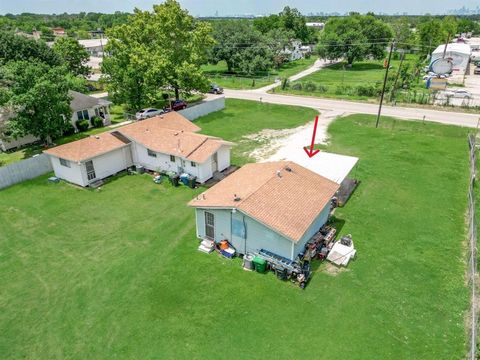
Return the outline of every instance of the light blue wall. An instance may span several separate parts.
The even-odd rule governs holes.
[[[225,239],[229,240],[239,253],[252,252],[257,252],[261,249],[265,249],[273,252],[277,254],[293,260],[297,256],[299,252],[303,251],[305,245],[318,230],[325,224],[328,219],[330,209],[328,204],[296,245],[292,241],[239,211],[232,213],[232,209],[196,209],[197,229],[197,236],[201,238],[205,237],[205,210],[215,215],[215,241],[219,241]],[[238,220],[245,224],[246,230],[246,239],[236,236],[232,232],[232,219]]]
[[[328,220],[330,212],[330,202],[327,205],[318,216],[304,235],[295,245],[294,248],[295,257],[304,250],[305,245],[313,236]]]

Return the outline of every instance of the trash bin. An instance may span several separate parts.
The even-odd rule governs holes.
[[[190,176],[189,179],[189,184],[188,184],[190,188],[194,189],[196,186],[196,176]]]
[[[264,273],[266,272],[267,264],[266,260],[260,257],[256,256],[255,256],[253,260],[254,266],[256,271],[260,273]]]
[[[139,174],[141,174],[145,173],[145,168],[142,166],[137,166],[137,167],[136,169]]]
[[[250,254],[246,254],[244,257],[243,261],[243,265],[244,269],[249,270],[254,270],[253,258],[255,258]]]
[[[180,178],[178,175],[175,175],[170,178],[173,186],[177,187],[179,186],[179,182]]]
[[[180,175],[180,181],[183,185],[188,186],[189,182],[189,175],[185,173],[184,173]]]

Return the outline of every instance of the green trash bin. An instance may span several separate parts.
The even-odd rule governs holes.
[[[266,260],[260,257],[256,256],[255,256],[253,260],[254,266],[256,271],[260,273],[265,273],[267,269],[267,264]]]

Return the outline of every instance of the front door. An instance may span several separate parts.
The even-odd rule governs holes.
[[[218,156],[216,152],[212,157],[212,173],[217,171],[218,169]]]
[[[205,213],[205,236],[209,239],[214,240],[215,233],[214,228],[214,216],[212,213],[206,212]]]
[[[87,175],[88,180],[90,181],[96,178],[95,170],[93,165],[93,161],[87,161],[85,164]]]

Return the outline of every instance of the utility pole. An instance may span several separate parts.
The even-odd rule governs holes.
[[[395,40],[394,39],[391,43],[387,65],[385,74],[381,96],[378,113],[375,127],[378,128],[381,113],[385,90],[387,82],[391,59],[395,42]]]
[[[392,90],[391,94],[390,101],[392,101],[394,96],[395,91],[397,82],[399,77],[400,73],[403,63],[405,56],[405,52],[402,52],[401,58],[398,71],[397,72],[396,76]]]
[[[448,33],[447,38],[446,44],[445,45],[443,54],[442,58],[444,59],[446,55],[448,44],[450,40],[450,33]]]

